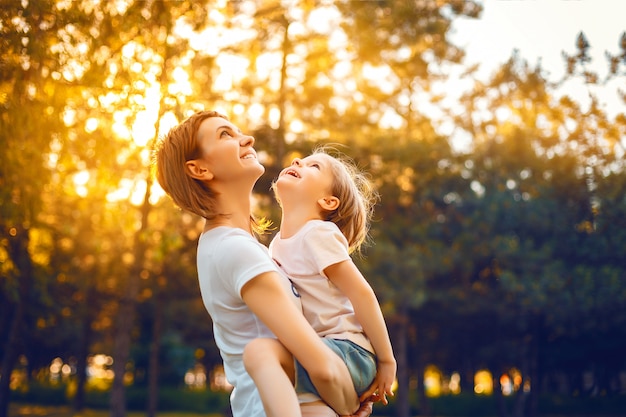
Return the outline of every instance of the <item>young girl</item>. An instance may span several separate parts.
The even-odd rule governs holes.
[[[159,183],[178,206],[205,219],[205,227],[198,244],[197,259],[199,281],[202,299],[213,321],[214,336],[224,362],[227,379],[235,387],[230,397],[233,417],[265,417],[263,406],[253,381],[244,369],[242,357],[245,346],[255,338],[277,338],[308,371],[308,375],[324,400],[341,414],[351,415],[360,405],[346,366],[322,341],[302,315],[295,289],[270,258],[266,248],[255,239],[254,232],[261,229],[251,216],[250,196],[254,185],[265,169],[257,160],[253,137],[243,133],[224,116],[216,112],[198,112],[171,130],[155,149],[156,175]],[[274,391],[274,402],[265,405],[268,415],[286,415],[282,408],[289,407],[290,417],[301,415],[293,387],[294,367],[293,360],[291,366],[285,365],[286,371],[260,388],[266,390],[271,387]],[[360,408],[360,415],[368,416],[372,409],[370,404]],[[317,408],[328,410],[327,406],[318,401]],[[305,407],[309,410],[308,415],[315,415],[314,408]],[[275,366],[269,358],[265,364]],[[261,365],[256,371],[263,373]]]
[[[366,239],[376,194],[364,176],[347,160],[333,157],[322,148],[303,159],[295,159],[290,166],[282,170],[273,186],[278,201],[282,209],[281,229],[270,244],[270,254],[283,271],[290,277],[300,295],[304,315],[323,341],[345,361],[351,374],[355,388],[362,400],[374,393],[387,405],[386,395],[393,395],[391,387],[396,377],[396,363],[384,319],[374,292],[351,259],[350,254],[359,250]],[[258,386],[268,386],[281,370],[276,368],[269,372],[264,361],[273,356],[279,356],[278,362],[285,366],[290,364],[288,352],[276,340],[255,339],[244,350],[244,365]],[[308,396],[314,400],[317,385],[304,373],[298,359],[296,366],[296,391],[313,392]],[[278,392],[269,389],[260,391],[265,406],[278,401]]]

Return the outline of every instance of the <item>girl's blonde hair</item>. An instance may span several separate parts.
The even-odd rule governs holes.
[[[227,116],[215,111],[199,111],[171,129],[167,134],[156,143],[153,154],[153,165],[158,183],[180,208],[210,220],[226,215],[217,211],[217,194],[207,184],[188,175],[186,162],[192,160],[200,158],[202,153],[197,136],[201,123],[208,118],[218,117],[228,120]],[[251,223],[253,231],[261,233],[264,226],[260,226],[251,215]]]
[[[331,147],[323,146],[315,149],[312,155],[321,154],[330,156],[333,179],[331,194],[339,199],[340,203],[337,209],[323,213],[325,220],[334,222],[348,240],[349,252],[360,252],[363,244],[367,242],[375,205],[379,198],[378,194],[373,185],[366,174],[358,169],[355,163],[345,155],[340,154]]]

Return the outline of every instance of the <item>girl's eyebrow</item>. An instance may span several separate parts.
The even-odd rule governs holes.
[[[309,158],[311,159],[306,159],[305,162],[306,163],[310,164],[313,163],[320,165],[326,165],[325,161],[324,161],[320,158]]]

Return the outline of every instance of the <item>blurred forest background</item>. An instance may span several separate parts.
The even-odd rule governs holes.
[[[548,82],[540,65],[532,66],[515,53],[485,82],[474,77],[477,68],[464,65],[464,52],[448,39],[453,19],[479,17],[482,3],[467,0],[289,1],[0,0],[0,417],[6,416],[10,401],[39,387],[61,387],[77,411],[83,409],[91,392],[104,392],[112,417],[124,416],[132,388],[143,388],[147,415],[154,416],[169,386],[202,393],[227,392],[209,318],[199,298],[194,251],[202,220],[177,209],[153,180],[150,164],[152,142],[197,109],[220,109],[246,133],[252,133],[267,173],[256,188],[257,213],[279,223],[278,210],[268,187],[281,166],[320,143],[333,143],[370,173],[382,197],[372,229],[373,243],[357,262],[377,293],[390,328],[399,364],[397,394],[392,405],[376,413],[401,416],[435,414],[438,397],[488,396],[494,403],[492,415],[536,415],[542,411],[542,398],[591,398],[595,407],[625,397],[626,387],[626,115],[626,89],[615,89],[625,106],[614,115],[607,114],[593,90],[613,79],[626,80],[626,32],[606,54],[606,72],[595,74],[587,69],[593,41],[582,33],[563,49],[577,48],[575,55],[562,57],[567,76],[559,82]],[[446,106],[442,84],[453,71],[473,84],[453,108]],[[572,79],[581,79],[591,98],[588,105],[555,93],[560,84]],[[470,146],[460,150],[449,135],[438,133],[443,122],[471,139]]]

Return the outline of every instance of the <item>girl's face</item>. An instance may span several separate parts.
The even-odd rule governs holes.
[[[314,206],[318,206],[324,210],[331,210],[337,207],[333,205],[339,203],[336,197],[332,196],[332,187],[334,179],[332,165],[333,161],[332,157],[321,153],[308,156],[303,159],[296,158],[289,167],[282,170],[276,182],[276,189],[279,199],[283,205],[290,202],[304,203],[308,203]],[[327,207],[326,203],[334,203]]]
[[[201,155],[198,159],[187,161],[187,167],[197,179],[221,182],[233,182],[243,178],[257,180],[263,173],[265,169],[258,161],[256,152],[253,147],[255,141],[253,137],[242,133],[240,129],[225,119],[218,117],[211,117],[202,122],[197,133],[197,139]]]

